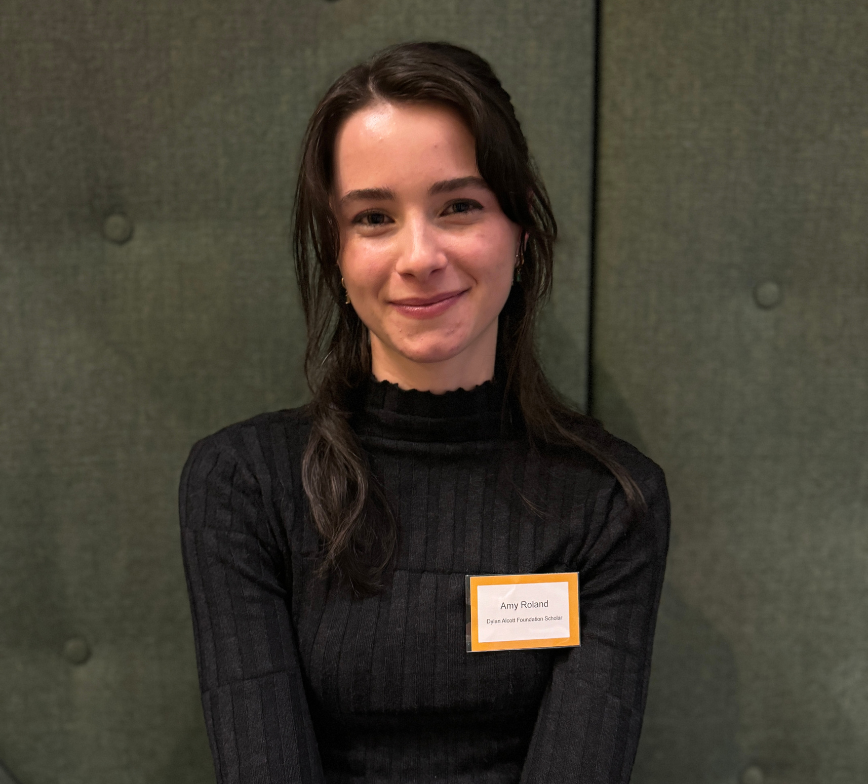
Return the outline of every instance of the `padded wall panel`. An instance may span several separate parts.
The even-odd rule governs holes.
[[[672,546],[659,623],[648,711],[634,780],[637,784],[737,782],[850,784],[868,779],[868,465],[868,107],[868,6],[855,0],[810,3],[673,0],[650,2],[603,3],[599,237],[594,333],[594,410],[612,430],[639,444],[666,469],[673,502]]]
[[[568,0],[456,2],[369,0],[265,2],[64,2],[5,0],[0,12],[0,630],[0,759],[23,784],[123,782],[206,782],[213,776],[202,723],[176,523],[176,486],[183,459],[195,439],[225,424],[267,409],[298,404],[307,395],[299,367],[304,335],[294,291],[287,241],[297,148],[307,118],[324,89],[342,70],[381,46],[412,38],[443,38],[471,46],[490,59],[515,99],[564,230],[559,252],[559,293],[546,321],[545,352],[553,375],[567,394],[584,401],[593,23],[591,3]],[[132,238],[118,244],[124,231],[120,212],[131,220]]]

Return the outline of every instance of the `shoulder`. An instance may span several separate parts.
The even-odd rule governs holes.
[[[227,426],[201,439],[194,444],[185,463],[181,476],[179,492],[183,523],[185,518],[184,510],[198,506],[229,509],[252,508],[272,509],[276,500],[292,493],[292,488],[298,478],[301,458],[311,424],[305,407],[261,414]]]
[[[665,492],[666,488],[665,473],[661,466],[630,443],[619,438],[601,428],[602,432],[602,440],[608,451],[615,461],[625,468],[636,483],[644,490],[654,493]]]
[[[562,423],[569,432],[587,445],[584,449],[577,443],[568,447],[574,458],[587,465],[590,470],[602,479],[608,477],[609,482],[603,481],[600,489],[605,491],[606,484],[612,492],[616,491],[618,483],[612,473],[605,467],[601,461],[593,456],[593,450],[599,451],[600,455],[622,467],[640,487],[647,487],[649,491],[665,490],[665,475],[663,469],[655,462],[632,444],[612,434],[596,419],[577,412],[575,418]]]
[[[637,517],[629,511],[624,488],[613,476],[610,481],[612,489],[609,507],[609,524],[622,527],[625,534],[645,541],[651,551],[656,551],[660,559],[665,560],[668,549],[671,521],[670,504],[664,469],[633,445],[603,430],[603,438],[609,455],[625,470],[636,484],[641,494],[644,508],[641,514]]]
[[[610,433],[597,421],[587,416],[572,422],[571,431],[614,467],[623,471],[638,488],[645,509],[631,508],[623,482],[619,480],[614,471],[601,460],[593,457],[590,450],[584,451],[577,445],[571,450],[595,479],[591,486],[594,499],[589,508],[596,527],[601,531],[605,528],[643,537],[649,536],[659,544],[665,553],[668,543],[670,523],[670,506],[665,474],[662,467],[632,444]]]
[[[244,467],[251,468],[259,461],[257,457],[273,452],[274,448],[293,452],[306,443],[310,427],[310,420],[306,406],[263,413],[226,426],[198,440],[191,449],[187,464],[209,458],[220,456],[227,460],[234,461]]]

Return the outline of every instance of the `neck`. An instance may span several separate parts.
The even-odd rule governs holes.
[[[377,381],[372,378],[361,388],[362,396],[352,418],[352,428],[360,435],[417,443],[454,443],[494,440],[515,437],[520,434],[512,414],[505,412],[505,390],[493,381],[481,384],[469,390],[461,389],[440,393],[418,390],[402,390],[393,382]]]
[[[372,375],[379,381],[388,381],[405,390],[411,389],[439,394],[460,389],[470,390],[492,379],[494,375],[496,338],[496,331],[491,346],[481,345],[471,351],[467,349],[460,354],[441,361],[422,362],[413,360],[386,347],[372,333],[371,346]]]

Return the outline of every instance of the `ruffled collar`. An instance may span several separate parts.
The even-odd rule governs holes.
[[[360,435],[378,437],[393,440],[417,442],[459,442],[489,440],[507,437],[514,434],[513,418],[504,406],[505,391],[503,385],[495,381],[488,381],[469,390],[460,389],[439,394],[416,390],[403,390],[396,384],[370,377],[362,392],[360,409],[353,419],[353,426]]]

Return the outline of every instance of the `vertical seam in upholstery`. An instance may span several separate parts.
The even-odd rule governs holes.
[[[588,277],[587,358],[585,411],[593,417],[595,408],[594,391],[594,378],[595,310],[596,294],[599,210],[598,212],[600,153],[599,147],[601,115],[602,25],[602,0],[596,0],[594,7],[593,65],[591,159],[589,213],[588,262]]]

